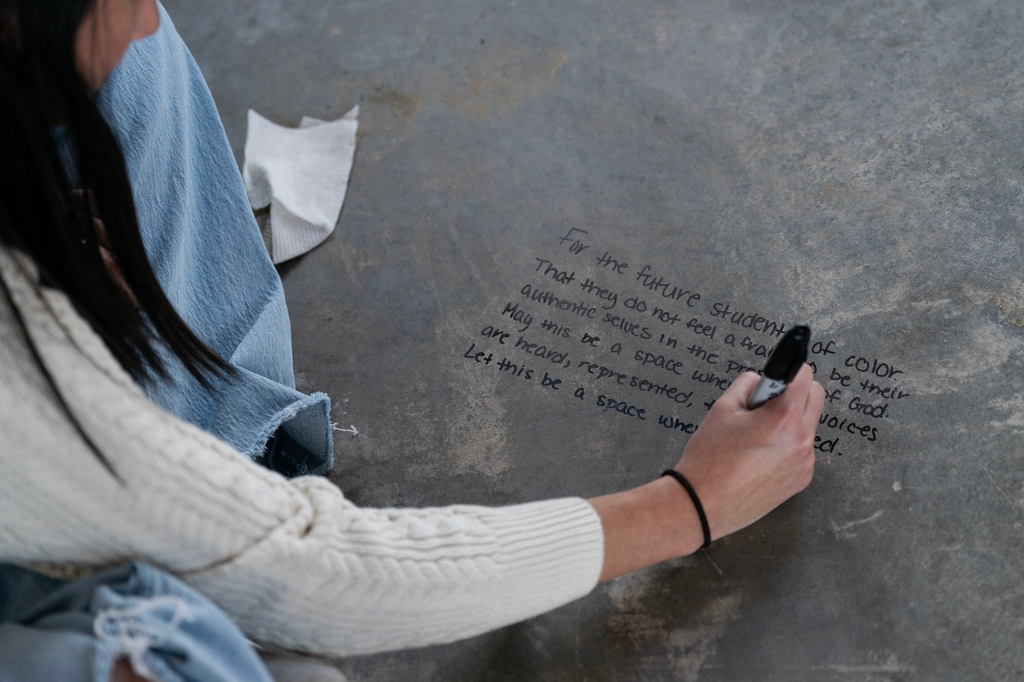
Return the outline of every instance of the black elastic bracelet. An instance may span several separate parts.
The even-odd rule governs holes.
[[[700,501],[694,489],[682,474],[672,468],[663,472],[662,476],[670,476],[680,483],[689,495],[698,514],[703,532],[704,542],[701,548],[707,548],[711,543],[711,536],[708,521]]]

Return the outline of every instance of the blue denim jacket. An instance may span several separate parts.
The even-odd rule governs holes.
[[[196,63],[161,6],[161,27],[153,36],[134,42],[96,99],[124,152],[143,239],[155,273],[179,314],[200,338],[239,370],[238,378],[224,381],[208,392],[175,360],[168,359],[172,379],[144,388],[152,400],[172,413],[220,437],[245,454],[288,476],[325,473],[334,463],[329,398],[323,392],[307,396],[295,390],[289,321],[281,282],[266,251],[214,102]]]

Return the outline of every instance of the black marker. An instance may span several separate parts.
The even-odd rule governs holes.
[[[755,409],[784,391],[787,384],[792,381],[807,358],[811,332],[809,326],[800,324],[791,327],[780,340],[765,366],[762,377],[748,398],[747,405],[748,409]]]

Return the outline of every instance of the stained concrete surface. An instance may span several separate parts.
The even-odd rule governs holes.
[[[1008,1],[695,2],[691,1],[330,2],[305,0],[167,0],[168,9],[208,78],[232,145],[241,160],[247,107],[286,125],[305,115],[331,119],[360,104],[360,136],[348,197],[336,233],[317,250],[281,268],[292,316],[299,387],[330,392],[339,431],[334,482],[363,505],[503,504],[555,496],[599,494],[649,480],[669,464],[737,365],[759,366],[775,338],[766,321],[809,321],[821,345],[812,357],[830,398],[813,486],[762,521],[698,554],[611,583],[552,613],[462,643],[340,661],[351,680],[1014,680],[1024,678],[1021,431],[1024,427],[1024,277],[1021,273],[1024,5]],[[590,365],[694,394],[686,403],[621,383]],[[534,372],[530,380],[495,367],[501,358]],[[551,298],[600,307],[593,320]],[[701,297],[668,299],[673,286]]]

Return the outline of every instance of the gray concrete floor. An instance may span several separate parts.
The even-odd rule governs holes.
[[[501,504],[554,496],[599,494],[649,480],[671,462],[710,402],[741,365],[760,366],[775,337],[754,319],[810,322],[821,344],[812,358],[830,395],[814,484],[770,516],[702,553],[617,581],[558,611],[466,642],[339,662],[352,680],[691,680],[724,681],[1015,680],[1024,678],[1021,432],[1024,428],[1024,282],[1021,272],[1024,5],[1010,1],[696,2],[692,1],[330,2],[303,0],[167,0],[167,7],[207,76],[239,160],[249,107],[282,124],[296,124],[303,114],[332,119],[360,103],[360,138],[348,197],[336,232],[321,248],[281,268],[292,313],[299,387],[330,392],[336,421],[360,434],[339,434],[334,481],[357,503],[369,505]],[[583,317],[522,295],[524,285],[596,307],[609,303],[579,286],[588,279],[618,296],[613,319]],[[588,373],[587,362],[693,394],[684,404]],[[647,421],[601,408],[598,395],[646,409]],[[590,249],[575,254],[558,240],[572,228],[585,230]],[[529,381],[494,368],[501,356],[538,374]],[[536,270],[537,257],[576,275],[568,284]],[[519,337],[565,355],[546,359],[512,345]],[[677,359],[679,373],[643,361],[645,352]],[[495,354],[489,366],[464,357],[471,345]],[[480,334],[489,326],[511,332],[508,345]],[[628,266],[619,274],[594,258],[605,253]],[[534,318],[530,327],[504,312],[510,303]],[[670,284],[665,290],[643,277],[644,267]],[[700,299],[664,297],[676,285]],[[539,385],[542,371],[566,390]]]

